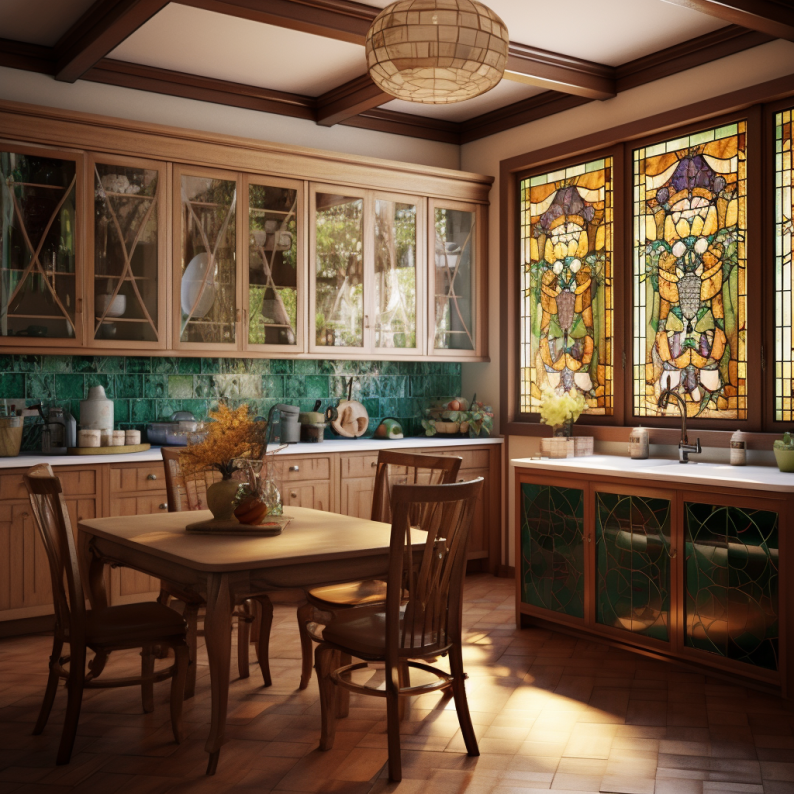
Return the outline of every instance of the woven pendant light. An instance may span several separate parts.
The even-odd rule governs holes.
[[[426,104],[451,104],[475,97],[493,88],[502,78],[507,60],[509,40],[506,26],[499,16],[477,0],[398,0],[380,12],[371,25],[366,38],[366,54],[369,72],[373,80],[381,89],[399,99]]]

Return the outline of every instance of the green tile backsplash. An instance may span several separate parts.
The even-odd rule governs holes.
[[[176,410],[188,410],[201,419],[221,398],[232,404],[249,403],[256,412],[266,415],[271,406],[280,402],[296,404],[309,411],[320,398],[323,409],[345,394],[348,379],[355,376],[353,395],[362,401],[370,415],[370,432],[386,416],[398,417],[408,435],[419,435],[421,409],[433,398],[456,396],[461,392],[461,363],[257,359],[93,356],[0,355],[0,397],[17,406],[54,402],[70,410],[79,421],[79,403],[91,386],[102,385],[115,404],[116,425],[121,428],[143,428],[148,422],[167,418]],[[39,449],[39,434],[36,420],[28,420],[22,449]]]

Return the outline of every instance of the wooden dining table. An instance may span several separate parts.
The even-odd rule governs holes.
[[[212,535],[187,533],[186,525],[211,518],[209,510],[82,520],[78,523],[79,551],[91,605],[94,610],[108,605],[104,573],[105,565],[125,566],[164,580],[206,599],[204,627],[211,685],[211,725],[205,748],[209,754],[207,774],[215,773],[221,747],[224,743],[230,671],[232,614],[235,601],[279,589],[306,588],[366,578],[383,577],[387,574],[391,528],[388,524],[301,507],[289,507],[287,513],[292,519],[279,536]],[[413,529],[416,552],[422,550],[426,534]]]

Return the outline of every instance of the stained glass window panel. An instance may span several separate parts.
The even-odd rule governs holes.
[[[663,390],[674,389],[685,399],[689,416],[723,419],[746,419],[746,124],[742,121],[634,150],[633,157],[634,290],[633,405],[635,417],[664,415],[657,402]],[[678,408],[671,404],[668,410],[677,416]]]
[[[586,397],[586,413],[608,415],[613,414],[613,164],[611,158],[604,158],[521,180],[521,340],[520,410],[523,414],[539,411],[542,388],[547,385],[566,392],[579,391]]]
[[[776,326],[775,351],[775,420],[780,421],[791,421],[794,417],[792,378],[792,364],[794,360],[794,351],[792,343],[792,253],[794,246],[794,237],[792,233],[792,219],[794,215],[794,197],[792,193],[792,116],[794,112],[790,109],[776,115],[775,136],[775,222],[776,226],[775,245],[775,322]]]

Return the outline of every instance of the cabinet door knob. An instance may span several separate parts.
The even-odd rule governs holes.
[[[294,491],[291,491],[290,493],[290,497],[292,498],[296,498],[298,497],[298,493]]]
[[[371,463],[371,468],[375,468],[377,467],[377,463],[378,462],[374,461],[372,462]]]
[[[294,472],[298,472],[301,470],[300,469],[299,465],[292,465],[291,467],[290,465],[288,470]]]
[[[157,474],[151,473],[147,475],[147,480],[151,481],[155,481],[158,479]]]
[[[161,510],[167,510],[168,507],[167,503],[162,503],[158,505],[158,508]]]
[[[677,557],[677,549],[672,549],[672,551],[670,553],[670,558],[674,558]]]

